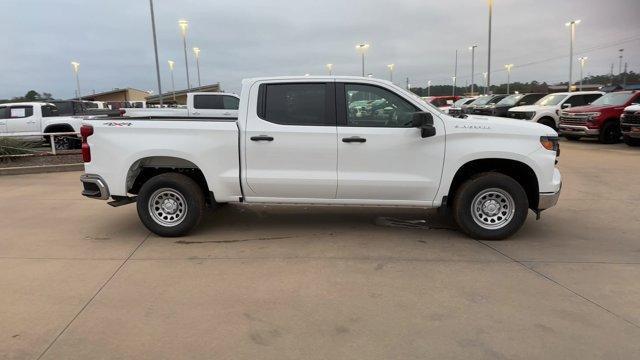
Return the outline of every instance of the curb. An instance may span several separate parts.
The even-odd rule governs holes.
[[[83,162],[78,164],[67,164],[55,165],[33,166],[18,167],[6,168],[0,168],[0,176],[5,175],[14,175],[33,174],[46,173],[61,172],[80,171],[84,171],[84,166]]]

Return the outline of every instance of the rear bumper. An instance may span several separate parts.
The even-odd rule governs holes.
[[[590,136],[597,136],[601,133],[599,129],[591,129],[586,126],[574,125],[566,125],[560,124],[559,129],[559,133],[562,135],[567,135]]]
[[[108,187],[106,183],[103,178],[98,175],[90,174],[83,174],[80,178],[84,188],[82,192],[83,196],[95,199],[104,200],[109,199],[110,195]]]

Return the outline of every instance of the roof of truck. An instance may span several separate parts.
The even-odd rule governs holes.
[[[363,81],[361,80],[376,82],[383,82],[389,84],[394,84],[388,80],[377,78],[372,77],[350,76],[340,76],[318,75],[310,75],[308,76],[278,76],[264,77],[248,78],[243,80],[243,82],[247,81],[248,82],[264,81],[275,80],[319,80],[354,80]]]
[[[39,101],[37,102],[22,102],[6,103],[2,103],[1,102],[0,107],[9,106],[39,106],[47,104],[49,105],[53,105],[52,103]]]

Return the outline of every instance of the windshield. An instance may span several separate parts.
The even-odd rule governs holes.
[[[497,105],[512,106],[516,104],[524,95],[520,94],[513,94],[515,95],[510,95],[504,98],[497,103]]]
[[[605,106],[609,105],[612,106],[616,106],[623,105],[629,101],[634,94],[632,93],[609,93],[597,99],[591,103],[591,105],[600,106]]]
[[[493,97],[494,96],[481,96],[471,103],[470,105],[484,105],[488,103]]]
[[[564,100],[567,96],[566,94],[549,94],[536,102],[535,104],[537,105],[546,106],[552,106],[557,105]]]

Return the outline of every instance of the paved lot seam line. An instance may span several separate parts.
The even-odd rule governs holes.
[[[128,256],[116,269],[111,275],[100,287],[94,294],[82,307],[77,313],[56,336],[52,341],[43,351],[37,358],[37,360],[41,359],[46,353],[70,326],[88,306],[100,293],[134,254],[145,242],[149,237],[152,233],[148,233],[145,237]]]
[[[515,263],[534,273],[564,289],[585,300],[600,308],[605,311],[614,316],[622,320],[635,327],[640,329],[640,325],[639,325],[628,319],[608,309],[602,305],[584,296],[552,278],[528,266],[522,262],[515,259],[509,256],[497,249],[486,243],[482,241],[477,241],[484,245],[507,258],[511,260]],[[528,263],[534,263],[533,261]]]

